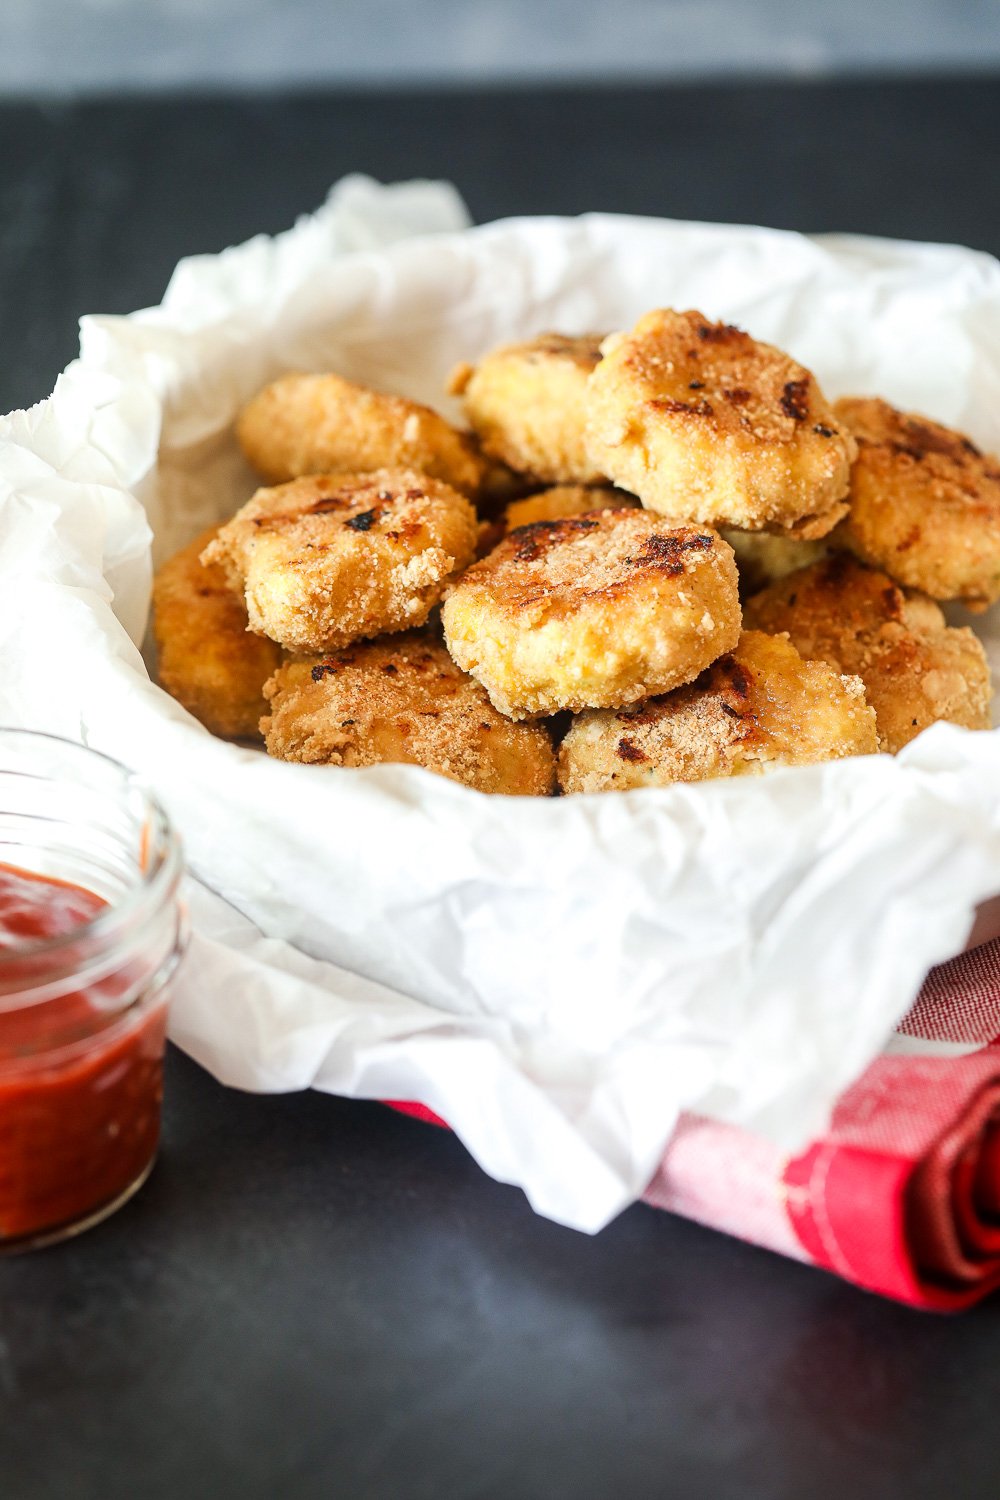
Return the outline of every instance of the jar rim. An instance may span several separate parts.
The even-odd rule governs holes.
[[[145,778],[106,752],[63,736],[19,726],[0,723],[0,744],[8,734],[64,747],[105,764],[121,775],[122,791],[139,793],[145,803],[146,820],[142,831],[145,856],[149,862],[140,866],[140,878],[118,899],[104,904],[90,917],[62,933],[42,938],[14,938],[0,946],[0,974],[8,961],[54,955],[84,941],[107,945],[148,913],[156,911],[178,885],[182,871],[180,840],[167,815]],[[29,777],[30,772],[14,770],[10,774]],[[59,778],[50,776],[37,779],[54,781]]]

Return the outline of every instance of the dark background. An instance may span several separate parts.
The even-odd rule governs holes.
[[[1000,1304],[949,1320],[894,1307],[805,1268],[640,1206],[592,1240],[534,1218],[520,1194],[486,1180],[453,1138],[377,1107],[306,1095],[268,1100],[226,1091],[177,1054],[170,1061],[163,1159],[141,1196],[109,1223],[67,1246],[0,1264],[0,1492],[5,1500],[396,1500],[631,1500],[765,1497],[769,1500],[935,1500],[997,1497]],[[389,178],[443,175],[456,181],[475,216],[609,209],[959,241],[1000,250],[1000,204],[994,180],[1000,142],[1000,87],[995,81],[929,80],[890,83],[430,92],[12,105],[0,108],[0,408],[41,398],[75,349],[74,320],[84,311],[123,311],[158,300],[177,257],[287,226],[348,169]]]
[[[575,214],[592,209],[953,241],[1000,251],[1000,87],[989,79],[968,79],[621,88],[465,89],[370,93],[0,105],[0,409],[26,405],[48,394],[56,374],[76,352],[76,319],[85,312],[123,312],[159,301],[177,258],[287,228],[298,215],[319,205],[334,180],[358,169],[384,180],[442,176],[456,182],[476,220],[535,213]]]

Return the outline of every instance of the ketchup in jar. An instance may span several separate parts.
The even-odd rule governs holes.
[[[177,896],[181,854],[164,815],[136,778],[114,762],[71,743],[24,731],[0,730],[0,1250],[18,1250],[58,1240],[98,1222],[130,1197],[147,1177],[155,1157],[159,1134],[168,983],[183,947],[183,920]]]

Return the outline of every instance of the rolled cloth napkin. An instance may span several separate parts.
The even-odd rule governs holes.
[[[827,1131],[791,1159],[774,1145],[746,1131],[697,1116],[683,1115],[643,1201],[834,1273],[866,1289],[930,1310],[956,1310],[972,1304],[1000,1284],[1000,938],[995,938],[932,970],[889,1047],[840,1098]],[[394,1107],[438,1125],[445,1123],[423,1106],[396,1102]]]

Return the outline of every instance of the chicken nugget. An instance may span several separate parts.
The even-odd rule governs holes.
[[[371,473],[306,476],[275,488],[259,490],[221,530],[202,556],[224,567],[231,586],[244,593],[251,628],[296,652],[338,650],[356,639],[423,625],[451,576],[473,559],[476,542],[476,517],[471,503],[447,484],[408,470],[382,470]]]
[[[739,572],[741,598],[746,598],[781,578],[826,556],[828,549],[823,541],[808,541],[762,532],[748,532],[722,527],[719,532],[734,550]]]
[[[1000,598],[1000,458],[982,453],[967,437],[932,420],[900,411],[880,399],[847,398],[836,403],[837,416],[854,434],[860,451],[851,473],[850,510],[834,538],[865,561],[884,569],[900,582],[940,600],[959,600],[977,612]]]
[[[875,712],[882,749],[894,754],[933,722],[943,720],[974,729],[989,728],[990,674],[982,644],[968,628],[949,628],[939,607],[924,595],[907,595],[887,574],[871,569],[840,552],[819,563],[785,577],[747,602],[745,614],[746,624],[765,631],[786,632],[802,655],[823,660],[839,671],[859,675]]]
[[[835,417],[811,373],[786,354],[730,325],[711,322],[698,313],[665,309],[647,313],[630,333],[614,335],[603,343],[604,356],[588,382],[587,450],[592,462],[651,509],[690,521],[788,534],[809,540],[825,535],[845,513],[850,464],[855,454],[854,439]]]
[[[469,569],[448,591],[442,613],[447,645],[458,664],[482,682],[496,708],[516,719],[593,706],[620,706],[690,680],[737,640],[741,622],[733,550],[710,528],[696,529],[641,511],[605,510],[578,517],[538,522],[511,532],[489,556]]]
[[[573,337],[548,332],[530,341],[504,346],[487,355],[477,366],[462,365],[453,373],[449,386],[450,393],[464,396],[467,418],[480,439],[484,452],[512,468],[553,484],[599,482],[603,474],[588,457],[584,436],[584,402],[587,379],[599,361],[602,335],[590,334]]]
[[[375,391],[331,374],[290,374],[265,387],[242,411],[237,422],[237,437],[249,462],[272,485],[306,475],[341,471],[357,473],[390,468],[413,469],[446,482],[463,493],[473,494],[483,482],[486,467],[469,436],[460,432],[432,409],[408,399]]]
[[[220,529],[213,526],[168,560],[159,570],[153,584],[153,629],[158,655],[158,679],[162,687],[218,737],[238,739],[259,739],[258,723],[264,707],[263,684],[277,666],[282,656],[274,642],[249,632],[246,608],[229,586],[224,572],[218,565],[201,563],[200,555]]]
[[[564,485],[547,489],[508,504],[504,512],[505,530],[509,531],[541,520],[554,520],[588,513],[593,510],[612,509],[639,509],[639,500],[625,492],[607,487],[591,487],[576,485]]]
[[[786,638],[745,630],[734,650],[714,663],[695,682],[627,709],[583,713],[573,721],[559,752],[559,781],[563,792],[596,792],[762,773],[779,766],[804,765],[878,750],[874,711],[866,704],[863,685],[857,677],[839,675],[823,662],[804,660]]]
[[[512,723],[496,712],[482,687],[458,668],[445,649],[425,632],[411,632],[389,639],[354,645],[334,655],[285,663],[264,686],[272,711],[261,723],[269,754],[291,761],[358,767],[387,762],[415,764],[484,792],[548,796],[554,789],[555,759],[551,742],[543,727]]]

